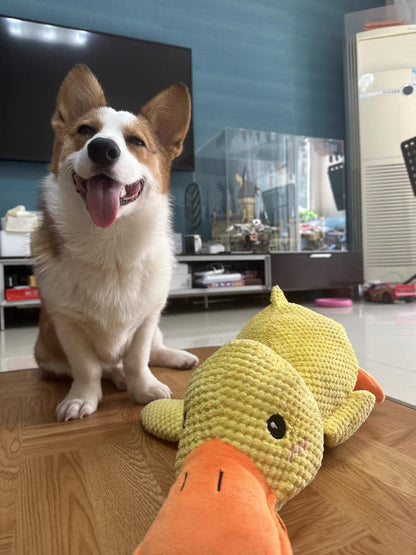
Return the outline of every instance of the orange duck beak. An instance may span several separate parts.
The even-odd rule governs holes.
[[[220,440],[209,440],[195,448],[185,459],[180,473],[157,517],[141,544],[134,555],[236,555],[260,553],[264,555],[291,555],[292,551],[287,533],[284,525],[274,508],[276,497],[270,490],[260,470],[250,458],[238,449]]]

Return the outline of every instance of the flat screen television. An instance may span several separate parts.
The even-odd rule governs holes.
[[[1,77],[0,96],[0,159],[48,162],[52,152],[53,137],[50,121],[54,110],[59,87],[69,69],[79,62],[87,64],[95,74],[103,87],[108,104],[114,108],[126,110],[137,113],[144,104],[160,91],[176,82],[183,82],[192,90],[192,54],[191,49],[159,43],[26,20],[0,16],[0,73]],[[174,168],[180,170],[194,170],[193,126],[191,121],[191,127],[185,142],[183,153],[174,163]]]

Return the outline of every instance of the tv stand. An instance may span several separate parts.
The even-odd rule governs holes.
[[[205,308],[209,308],[209,299],[215,297],[243,294],[259,294],[269,292],[273,285],[277,284],[285,291],[300,291],[334,289],[363,284],[363,263],[361,254],[352,252],[309,252],[274,252],[270,254],[249,254],[183,255],[176,256],[178,262],[189,264],[192,273],[201,269],[211,263],[221,263],[232,270],[237,271],[244,269],[255,269],[263,282],[258,285],[250,285],[242,287],[234,287],[213,289],[193,287],[189,289],[173,290],[169,291],[169,298],[203,298]],[[5,309],[11,307],[29,307],[40,306],[41,299],[14,301],[5,301],[5,269],[11,266],[33,266],[33,259],[24,257],[15,258],[0,258],[0,331],[5,330]]]
[[[193,288],[181,290],[171,290],[169,293],[169,298],[178,298],[203,297],[205,308],[208,308],[210,298],[226,295],[264,293],[269,291],[271,287],[270,256],[266,254],[244,254],[228,255],[220,254],[218,255],[185,255],[177,256],[178,262],[183,262],[189,264],[192,272],[197,270],[210,263],[218,262],[236,269],[244,267],[248,269],[257,269],[262,280],[262,284],[240,287],[234,287],[213,289],[203,288]],[[31,300],[9,301],[5,300],[5,269],[11,266],[33,266],[33,259],[24,257],[17,257],[15,258],[0,258],[0,331],[5,330],[5,309],[12,307],[19,307],[23,308],[40,306],[41,302],[40,299]]]
[[[169,298],[203,297],[204,301],[204,305],[206,309],[209,307],[209,298],[225,295],[246,294],[264,293],[270,291],[271,287],[271,276],[270,255],[266,254],[222,254],[182,255],[178,255],[176,258],[179,263],[184,263],[189,264],[192,276],[195,272],[200,270],[210,264],[219,263],[233,271],[240,271],[243,269],[252,269],[257,271],[262,283],[258,285],[248,285],[240,287],[215,288],[193,287],[189,289],[171,290],[169,294]]]

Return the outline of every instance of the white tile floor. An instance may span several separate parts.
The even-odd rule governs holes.
[[[416,406],[416,303],[387,305],[358,302],[350,309],[316,309],[322,313],[335,319],[344,325],[358,357],[360,365],[371,373],[379,380],[388,396],[406,403]],[[214,305],[208,310],[182,312],[178,314],[169,313],[162,316],[161,327],[168,345],[177,348],[190,348],[200,346],[220,345],[232,339],[249,319],[264,306],[260,303],[256,305],[250,302],[249,306]],[[0,333],[0,371],[5,371],[35,367],[32,351],[37,331],[35,327],[9,328]]]

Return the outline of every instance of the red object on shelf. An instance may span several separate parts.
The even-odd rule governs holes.
[[[32,287],[19,287],[15,288],[10,288],[5,290],[5,299],[8,301],[14,301],[39,299],[39,293],[38,288]]]
[[[406,21],[402,19],[401,20],[397,19],[391,19],[393,20],[382,21],[366,22],[363,27],[363,31],[367,31],[376,29],[381,28],[391,27],[392,26],[403,25],[407,22]]]

